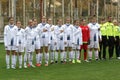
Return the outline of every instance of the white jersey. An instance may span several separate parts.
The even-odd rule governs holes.
[[[25,46],[25,30],[21,28],[19,30],[18,28],[17,39],[17,46],[21,45],[22,43],[22,46]]]
[[[13,25],[6,25],[4,29],[4,45],[7,46],[16,46],[16,35],[18,31],[18,30],[17,26]]]
[[[64,28],[64,27],[56,25],[54,30],[55,32],[57,42],[58,41],[62,41],[67,42],[66,36],[64,31],[62,33],[59,31],[64,30]]]
[[[99,28],[100,30],[100,25],[97,23],[89,23],[88,25],[90,32],[90,40],[95,41],[99,42],[97,41],[99,41],[99,37],[100,35],[101,37],[100,32]]]
[[[38,32],[36,31],[32,28],[28,26],[27,26],[25,30],[25,34],[26,44],[26,51],[29,52],[34,52],[35,48],[35,38]]]
[[[74,29],[73,25],[69,24],[66,24],[62,25],[63,28],[68,42],[69,40],[72,44],[73,42],[73,27]]]
[[[40,27],[41,32],[41,36],[39,37],[44,38],[42,37],[48,38],[49,36],[50,27],[49,24],[45,23],[47,24],[43,23],[39,23],[41,24],[38,24],[39,29]],[[43,28],[44,29],[48,30],[45,32],[43,32]]]
[[[40,31],[37,26],[35,27],[33,27],[33,31],[37,33],[35,33],[35,38],[34,38],[36,42],[39,40],[40,36]]]
[[[55,26],[53,24],[50,28],[50,41],[52,42],[56,42],[56,37],[55,32],[54,28],[55,30]]]
[[[74,36],[73,40],[74,44],[78,45],[82,45],[83,41],[82,40],[82,31],[80,27],[78,26],[79,27],[75,26],[74,27],[74,31],[73,29],[74,33],[73,38]]]

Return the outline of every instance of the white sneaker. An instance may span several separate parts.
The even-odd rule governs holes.
[[[31,67],[35,68],[35,67],[32,63]]]
[[[10,65],[7,65],[7,69],[10,69]]]
[[[12,65],[11,67],[12,69],[16,69],[15,66],[16,65]]]
[[[117,58],[120,60],[120,57]]]
[[[24,68],[27,68],[27,66],[28,65],[24,64]]]
[[[88,60],[84,60],[86,62],[90,62]]]
[[[22,67],[20,64],[19,68],[21,69]]]

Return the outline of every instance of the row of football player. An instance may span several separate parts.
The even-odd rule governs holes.
[[[21,22],[19,21],[18,20],[15,26],[14,23],[14,19],[11,17],[9,20],[9,24],[5,26],[4,31],[4,41],[6,52],[6,59],[7,69],[9,69],[10,67],[10,53],[12,53],[11,60],[11,68],[16,69],[17,52],[19,55],[19,68],[22,68],[22,53],[24,52],[24,48],[25,48],[24,61],[24,68],[31,67],[35,67],[32,62],[33,60],[33,53],[35,50],[36,54],[36,66],[41,66],[42,62],[43,54],[44,52],[45,60],[45,66],[48,66],[49,58],[49,49],[50,51],[51,64],[55,62],[56,64],[58,60],[58,54],[60,50],[60,57],[61,63],[66,63],[67,59],[67,51],[68,53],[70,62],[73,63],[78,62],[76,63],[81,63],[80,56],[80,49],[84,49],[84,59],[87,63],[88,62],[87,57],[87,47],[90,47],[89,48],[89,60],[93,59],[92,58],[92,50],[94,47],[95,59],[98,60],[98,56],[99,40],[98,36],[99,36],[101,40],[100,29],[100,27],[98,23],[96,22],[96,18],[94,17],[92,18],[91,23],[88,24],[88,27],[85,23],[85,20],[80,21],[82,22],[81,27],[79,21],[80,20],[75,20],[74,23],[74,25],[70,24],[70,19],[68,16],[66,19],[66,23],[62,25],[62,19],[58,19],[57,21],[57,25],[56,26],[52,25],[52,19],[48,19],[48,23],[46,22],[46,18],[44,15],[42,18],[42,22],[38,24],[36,19],[30,20],[28,21],[28,25],[25,29],[21,28]],[[27,59],[28,61],[28,66],[27,63]],[[88,45],[88,43],[90,43],[89,46]],[[76,54],[76,58],[75,56]]]

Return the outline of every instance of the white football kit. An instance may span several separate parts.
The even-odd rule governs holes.
[[[62,26],[65,31],[65,36],[67,37],[65,37],[67,40],[67,45],[66,43],[65,47],[73,47],[72,42],[73,44],[73,25],[69,24],[66,24],[62,25]]]
[[[90,48],[99,48],[99,37],[100,35],[101,37],[100,32],[99,28],[100,30],[100,25],[97,23],[89,23],[88,25],[90,32],[90,44],[87,46]]]
[[[35,49],[40,49],[40,35],[39,37],[40,33],[39,35],[40,31],[37,27],[36,25],[35,27],[33,27],[34,32],[36,32],[36,36],[34,38],[35,42],[34,46],[35,44]]]
[[[25,33],[24,29],[20,28],[18,29],[17,38],[17,47],[16,51],[19,52],[24,52],[25,46]]]
[[[65,29],[61,27],[63,26],[56,25],[55,30],[54,28],[55,32],[56,38],[57,43],[56,50],[65,50],[65,42],[67,42],[66,38],[65,37],[65,33],[63,32],[61,33],[60,31]]]
[[[35,48],[35,37],[37,32],[34,31],[33,28],[32,28],[28,26],[27,28],[26,26],[25,33],[26,45],[25,43],[26,47],[26,51],[29,52],[34,52]]]
[[[78,26],[79,27],[75,26],[74,27],[74,33],[73,38],[74,36],[73,40],[74,44],[73,49],[80,49],[80,47],[82,44],[82,32],[80,27]]]
[[[50,45],[49,49],[51,50],[55,50],[56,44],[55,46],[56,41],[56,37],[54,29],[55,27],[53,24],[50,28],[50,35],[49,33],[50,37]]]
[[[6,48],[6,50],[16,50],[16,41],[17,43],[16,39],[16,35],[18,31],[18,30],[17,26],[13,25],[6,25],[4,29],[4,44]]]
[[[39,33],[41,33],[40,36],[40,43],[41,47],[45,46],[49,46],[47,45],[50,44],[50,28],[49,24],[45,23],[40,23],[39,25],[38,23],[38,28],[39,28],[41,32]],[[48,30],[45,32],[43,32],[44,29]]]

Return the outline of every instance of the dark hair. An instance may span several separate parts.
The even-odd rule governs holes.
[[[73,22],[74,25],[76,22],[77,21],[79,21],[79,19],[75,19]]]
[[[15,19],[13,17],[9,17],[8,20],[9,22],[10,20],[11,19]]]

